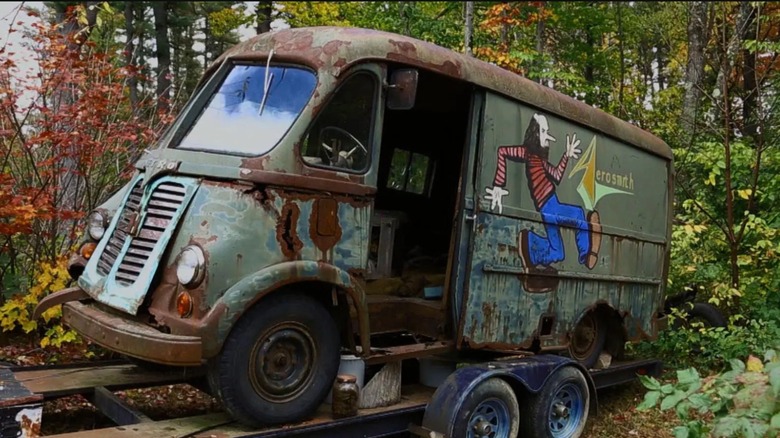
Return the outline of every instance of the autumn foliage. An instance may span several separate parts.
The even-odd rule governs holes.
[[[78,238],[79,220],[123,184],[133,170],[131,165],[169,120],[168,116],[154,113],[152,100],[130,105],[127,81],[134,72],[122,67],[117,50],[99,50],[93,42],[78,40],[79,26],[56,25],[40,20],[34,23],[26,36],[33,59],[22,59],[7,42],[0,49],[0,183],[0,279],[5,297],[22,293],[4,304],[2,328],[11,329],[17,321],[28,332],[36,326],[22,317],[8,321],[8,306],[19,303],[25,291],[38,290],[31,300],[23,300],[27,309],[50,290],[52,268],[61,265],[61,256]]]

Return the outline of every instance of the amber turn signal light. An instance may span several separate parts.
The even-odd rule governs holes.
[[[91,242],[84,244],[80,249],[80,255],[84,258],[88,260],[93,254],[97,244],[93,242]]]
[[[191,295],[185,291],[178,294],[176,302],[178,314],[183,318],[189,317],[191,315],[193,308],[193,304]]]

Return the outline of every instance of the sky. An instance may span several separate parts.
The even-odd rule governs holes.
[[[45,7],[43,2],[0,1],[0,48],[6,48],[8,52],[14,52],[19,70],[24,71],[35,66],[33,54],[22,45],[24,36],[22,30],[38,18],[28,16],[24,11],[18,12],[21,5],[43,11]],[[256,30],[250,25],[243,25],[239,30],[240,40],[243,41],[256,35]],[[275,30],[290,27],[282,20],[275,20],[272,24],[272,29]],[[247,8],[246,13],[253,14],[257,2],[246,1]],[[152,56],[148,61],[149,66],[155,69],[157,60]],[[22,108],[26,107],[29,102],[23,95],[19,103]],[[194,43],[194,49],[198,51],[203,49],[202,43]],[[146,43],[154,47],[154,38],[148,38]],[[10,28],[14,28],[15,32],[8,33]],[[122,40],[124,36],[119,36],[118,40]]]
[[[9,28],[12,24],[15,29],[29,25],[35,19],[28,16],[23,12],[16,14],[22,4],[27,7],[43,10],[44,6],[43,2],[16,2],[12,1],[8,2],[2,1],[0,4],[0,47],[3,47],[7,42],[10,47],[15,47],[14,51],[18,52],[23,50],[20,46],[23,37],[21,32],[8,33]],[[255,31],[253,27],[244,25],[239,31],[241,42],[255,35]],[[272,24],[272,29],[279,29],[288,27],[284,21],[280,20],[275,20]],[[253,13],[257,2],[247,1],[247,14]],[[22,21],[21,25],[16,23]],[[20,56],[19,59],[24,58]]]

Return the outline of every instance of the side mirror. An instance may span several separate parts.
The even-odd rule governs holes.
[[[394,110],[408,110],[413,108],[415,102],[418,80],[418,71],[415,69],[400,69],[392,72],[388,88],[387,99],[386,103],[388,108]]]

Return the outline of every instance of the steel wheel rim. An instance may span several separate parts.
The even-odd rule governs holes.
[[[563,438],[572,436],[579,426],[585,414],[585,410],[582,392],[579,386],[573,383],[567,383],[558,389],[553,398],[548,411],[548,422],[550,433],[553,438]]]
[[[573,356],[578,359],[583,359],[589,356],[592,351],[595,347],[599,328],[597,320],[592,314],[587,314],[575,328],[571,344],[571,351]]]
[[[505,402],[497,398],[490,398],[481,402],[474,410],[468,422],[467,438],[510,438],[509,434],[511,429],[511,420],[508,406]]]
[[[253,347],[249,357],[249,375],[252,386],[256,393],[264,398],[277,402],[283,402],[295,398],[308,387],[314,376],[311,364],[316,363],[317,353],[316,344],[304,325],[293,322],[286,322],[272,327],[259,336]]]

